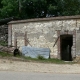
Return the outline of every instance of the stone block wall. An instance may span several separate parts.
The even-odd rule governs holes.
[[[25,46],[25,35],[24,37],[25,33],[27,33],[26,37],[27,37],[29,44],[28,42],[28,46],[43,48],[50,48],[51,52],[51,54],[50,52],[51,57],[55,57],[55,59],[58,55],[57,53],[58,49],[57,42],[56,44],[53,48],[53,46],[55,43],[58,37],[57,32],[57,30],[65,31],[66,30],[71,31],[76,30],[76,53],[77,55],[80,54],[79,51],[80,53],[80,39],[79,41],[80,37],[80,18],[78,17],[60,17],[56,18],[51,18],[47,19],[49,18],[40,19],[36,19],[26,20],[18,21],[10,22],[8,26],[9,30],[8,28],[9,32],[8,30],[9,34],[11,31],[11,35],[10,33],[8,37],[8,42],[9,46],[11,44],[13,46],[15,46],[15,32],[20,34],[23,33],[24,35],[22,36],[17,36],[17,45],[18,47]],[[9,27],[10,26],[12,27]]]
[[[7,24],[5,25],[0,25],[0,41],[4,41],[7,42],[8,40],[8,25]]]

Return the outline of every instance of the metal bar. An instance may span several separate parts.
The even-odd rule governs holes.
[[[59,35],[55,42],[53,46],[53,48],[56,44],[60,36]]]

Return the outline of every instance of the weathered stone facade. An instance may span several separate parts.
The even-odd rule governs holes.
[[[57,41],[57,42],[56,41],[57,39],[62,33],[63,31],[64,33],[62,34],[68,34],[66,33],[65,33],[66,31],[74,37],[72,38],[76,38],[74,39],[73,40],[73,44],[75,48],[72,49],[76,49],[75,50],[74,54],[76,55],[80,55],[80,39],[79,41],[80,37],[80,16],[66,16],[64,17],[56,17],[50,18],[34,19],[23,20],[17,21],[13,21],[9,22],[8,27],[8,45],[11,46],[16,46],[16,37],[17,39],[17,46],[19,47],[27,45],[27,44],[31,46],[34,47],[50,48],[51,52],[50,54],[52,58],[53,57],[58,58],[58,54],[59,56],[58,51],[59,51],[58,48],[60,45],[58,45],[59,41]],[[61,31],[60,35],[58,35],[58,31]],[[73,32],[75,31],[75,35],[72,34],[74,34]],[[53,46],[54,44],[56,45],[53,48]],[[26,33],[26,37],[25,35]],[[55,43],[55,42],[57,43],[56,44]],[[27,43],[26,42],[27,40]]]
[[[8,35],[8,25],[0,25],[0,41],[6,41],[7,43]]]

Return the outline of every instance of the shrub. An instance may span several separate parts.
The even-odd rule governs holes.
[[[43,56],[39,55],[37,58],[41,60],[44,60],[45,58]]]

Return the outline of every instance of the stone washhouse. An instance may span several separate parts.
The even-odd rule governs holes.
[[[12,46],[17,47],[21,50],[21,47],[24,46],[29,46],[39,48],[49,48],[51,50],[50,53],[50,58],[56,58],[67,61],[71,61],[75,58],[80,55],[80,16],[78,15],[74,16],[66,16],[58,17],[42,18],[30,19],[24,20],[12,21],[8,23],[8,46]]]

